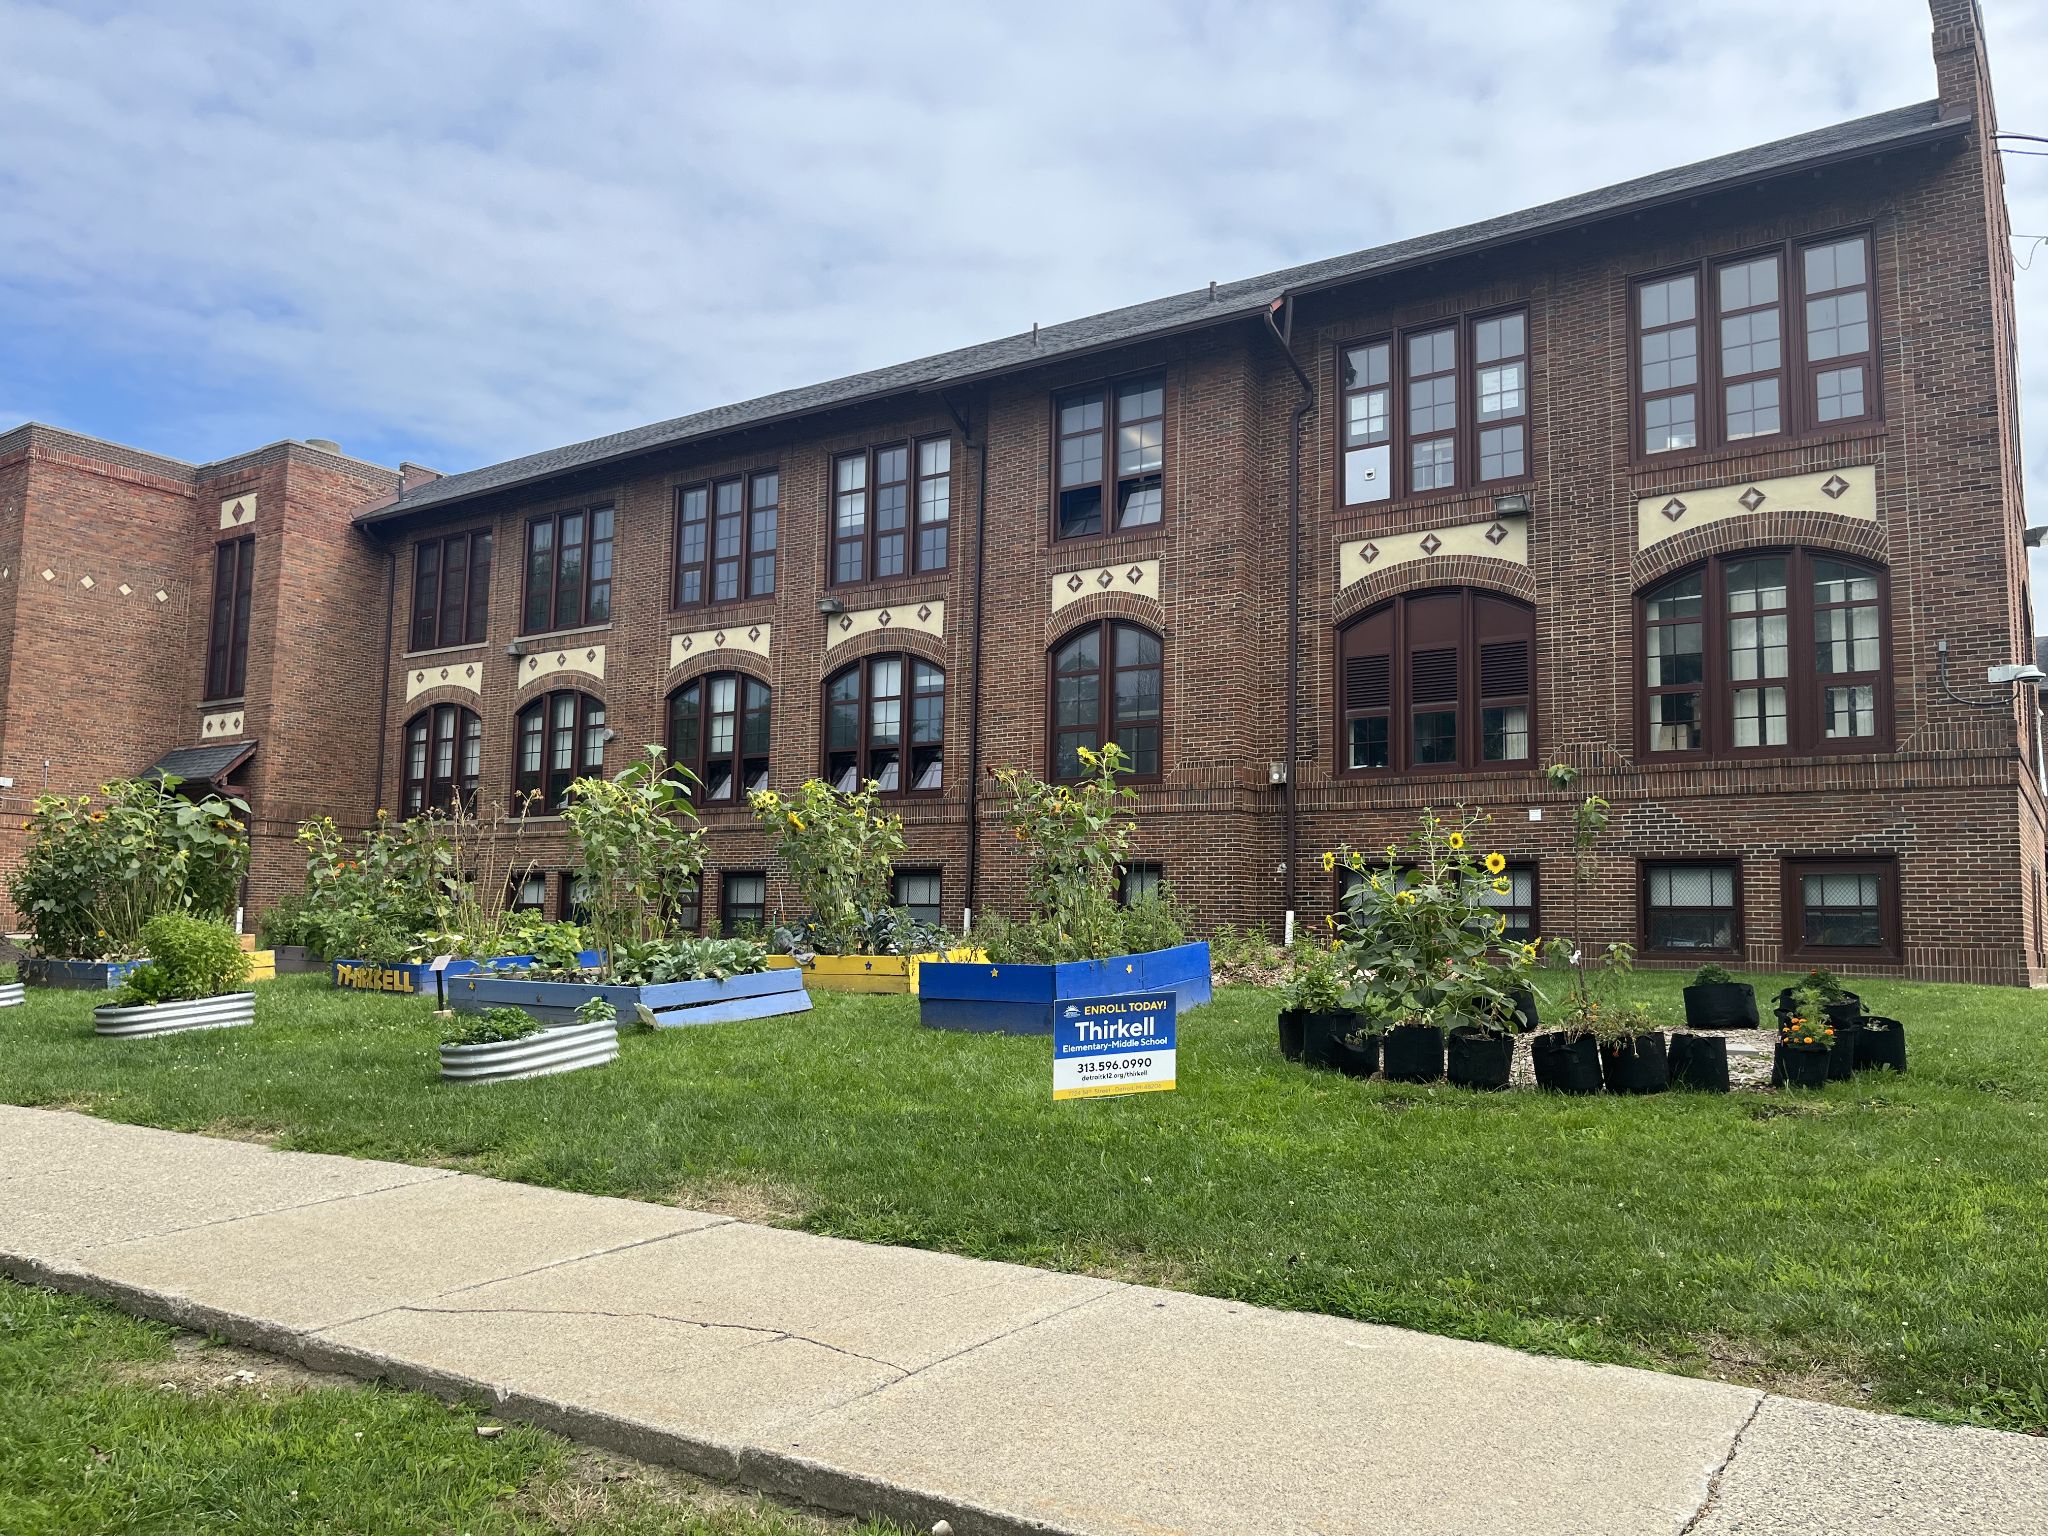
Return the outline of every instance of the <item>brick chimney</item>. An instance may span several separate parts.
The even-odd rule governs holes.
[[[1933,25],[1932,50],[1937,73],[1939,114],[1943,119],[1976,117],[1981,135],[1988,137],[1996,128],[1987,58],[1984,45],[1981,9],[1978,0],[1929,0]]]
[[[410,461],[402,461],[399,467],[400,487],[400,494],[410,490],[442,478],[442,472]]]

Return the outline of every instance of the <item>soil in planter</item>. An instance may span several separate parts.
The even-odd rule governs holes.
[[[1845,1024],[1854,1023],[1862,1014],[1862,1004],[1859,995],[1845,992],[1840,1000],[1826,1004],[1825,1009],[1829,1022],[1835,1024],[1838,1030]],[[1778,1021],[1782,1026],[1790,1017],[1794,989],[1786,988],[1778,994],[1774,1010]]]
[[[1866,1016],[1861,1022],[1855,1040],[1855,1064],[1858,1070],[1885,1068],[1902,1073],[1906,1071],[1906,1043],[1903,1023],[1894,1019]]]
[[[1303,1051],[1305,1014],[1299,1010],[1283,1007],[1278,1014],[1278,1033],[1280,1049],[1285,1060],[1292,1062],[1301,1060]]]
[[[1379,1070],[1381,1057],[1381,1037],[1376,1034],[1365,1034],[1355,1044],[1341,1038],[1334,1042],[1331,1053],[1332,1064],[1344,1075],[1356,1078],[1369,1078]]]
[[[1407,1082],[1433,1082],[1442,1078],[1445,1070],[1445,1037],[1441,1027],[1430,1025],[1400,1024],[1386,1030],[1382,1047],[1382,1069],[1387,1080]]]
[[[1447,1049],[1447,1076],[1452,1085],[1483,1090],[1505,1089],[1508,1085],[1514,1056],[1514,1036],[1461,1027],[1449,1033]]]
[[[1753,1029],[1759,1026],[1759,1014],[1754,988],[1746,982],[1687,986],[1683,991],[1687,1027],[1693,1030],[1716,1029]]]
[[[1357,1029],[1359,1022],[1355,1014],[1341,1010],[1327,1013],[1306,1013],[1302,1015],[1302,1046],[1299,1058],[1303,1065],[1314,1067],[1332,1067],[1336,1065],[1335,1048],[1341,1037]]]
[[[1671,1087],[1726,1094],[1730,1089],[1727,1039],[1720,1035],[1677,1032],[1670,1036],[1667,1054],[1669,1079]]]
[[[1538,1088],[1574,1095],[1598,1094],[1602,1087],[1602,1075],[1597,1044],[1592,1036],[1583,1034],[1572,1036],[1557,1031],[1536,1036],[1531,1042],[1532,1062]]]
[[[1636,1035],[1625,1041],[1601,1046],[1600,1055],[1605,1086],[1611,1094],[1652,1094],[1665,1091],[1669,1085],[1666,1035],[1654,1031]]]
[[[1823,1088],[1829,1078],[1830,1047],[1791,1045],[1780,1042],[1776,1048],[1771,1082],[1774,1087]]]

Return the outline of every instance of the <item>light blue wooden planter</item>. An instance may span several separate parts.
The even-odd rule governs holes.
[[[120,987],[130,973],[146,961],[139,959],[122,961],[72,960],[25,955],[19,963],[18,975],[24,984],[86,990],[111,990]]]
[[[641,1005],[653,1013],[657,1025],[664,1028],[745,1020],[807,1011],[812,1007],[800,969],[766,971],[714,980],[628,986],[581,982],[538,981],[477,970],[450,979],[445,986],[449,1006],[457,1012],[474,1013],[492,1007],[518,1007],[534,1017],[549,1022],[574,1022],[578,1008],[595,996],[609,1001],[622,1025],[632,1023]]]

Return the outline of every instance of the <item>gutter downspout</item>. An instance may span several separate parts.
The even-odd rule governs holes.
[[[387,584],[383,639],[383,658],[377,732],[374,811],[383,807],[384,799],[391,669],[392,628],[395,616],[395,579],[398,547],[394,544],[387,547]],[[373,542],[382,543],[373,535]]]
[[[963,444],[976,452],[975,562],[971,613],[967,793],[966,798],[967,854],[962,927],[970,927],[977,900],[979,836],[980,736],[982,677],[982,624],[986,564],[987,452],[986,420],[982,437],[976,441],[967,417],[944,395],[940,396],[961,431]]]
[[[1293,313],[1292,295],[1284,295],[1269,306],[1264,321],[1301,386],[1304,397],[1292,413],[1290,425],[1288,499],[1287,677],[1286,754],[1283,810],[1285,834],[1284,897],[1284,940],[1293,940],[1297,906],[1298,826],[1296,784],[1300,720],[1299,695],[1301,540],[1300,480],[1301,476],[1301,432],[1307,415],[1315,405],[1315,388],[1290,348]],[[1285,328],[1275,322],[1275,312],[1285,311]]]

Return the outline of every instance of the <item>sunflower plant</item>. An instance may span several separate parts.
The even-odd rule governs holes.
[[[1480,857],[1472,846],[1485,818],[1469,812],[1452,822],[1425,808],[1416,830],[1374,862],[1346,846],[1323,855],[1326,870],[1345,866],[1359,873],[1346,895],[1336,938],[1345,969],[1355,977],[1349,1002],[1382,1027],[1406,1023],[1447,1026],[1468,1022],[1492,1033],[1512,1030],[1516,1009],[1514,993],[1525,984],[1536,953],[1534,945],[1501,944],[1506,920],[1495,902],[1510,891],[1504,856],[1494,851]]]
[[[754,791],[748,801],[811,915],[803,935],[814,952],[841,955],[873,952],[872,917],[889,906],[892,862],[904,849],[901,818],[877,809],[878,782],[871,780],[857,790],[842,792],[822,780],[812,779],[788,796],[772,790]]]

